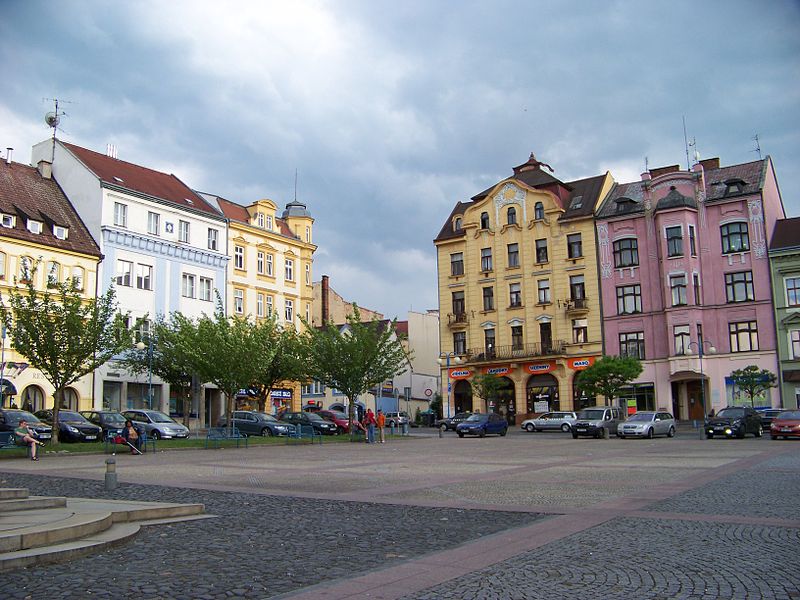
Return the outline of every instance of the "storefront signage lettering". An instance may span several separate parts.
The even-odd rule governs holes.
[[[273,389],[270,394],[271,398],[276,399],[292,399],[292,390],[288,389]]]
[[[537,374],[550,372],[553,368],[553,363],[547,362],[549,363],[536,363],[526,364],[525,368],[527,372]]]
[[[595,363],[595,357],[587,357],[589,358],[573,359],[568,359],[568,365],[571,369],[576,370],[583,370]]]
[[[465,379],[470,377],[472,373],[470,369],[452,369],[450,372],[450,379]]]
[[[502,367],[495,367],[487,368],[483,371],[487,374],[499,376],[508,374],[512,371],[511,367],[504,366]]]

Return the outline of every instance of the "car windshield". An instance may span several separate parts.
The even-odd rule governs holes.
[[[319,415],[315,413],[306,413],[310,421],[324,421],[324,419]]]
[[[780,413],[777,417],[777,419],[784,420],[800,420],[800,410],[793,411],[784,411]]]
[[[40,419],[34,415],[28,412],[24,411],[15,411],[11,412],[6,412],[5,414],[7,423],[15,425],[19,423],[19,421],[23,419],[30,423],[41,423]]]
[[[257,416],[263,421],[273,422],[277,422],[277,419],[273,416],[269,414],[263,413],[256,413]]]
[[[483,421],[486,417],[486,415],[480,414],[475,414],[470,416],[465,420],[468,422],[478,422]]]
[[[85,417],[76,412],[60,410],[59,413],[59,420],[64,421],[86,421]]]
[[[106,423],[111,424],[124,424],[126,420],[121,414],[117,413],[107,413],[103,415],[103,419]]]
[[[175,421],[167,415],[161,412],[155,411],[151,411],[147,413],[147,414],[152,421],[156,423],[172,423]]]
[[[582,419],[593,420],[599,420],[603,419],[604,415],[604,410],[600,409],[596,409],[594,410],[590,409],[580,411],[578,418]]]
[[[634,422],[637,421],[652,421],[654,417],[654,413],[648,413],[640,412],[636,413],[628,418],[628,421]]]
[[[332,418],[339,419],[347,420],[348,416],[343,412],[339,411],[328,411],[326,414]]]
[[[717,413],[717,417],[730,418],[740,418],[744,416],[744,408],[724,408]]]

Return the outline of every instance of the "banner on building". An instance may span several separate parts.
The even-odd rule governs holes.
[[[568,359],[567,363],[569,368],[576,370],[583,370],[594,364],[595,360],[595,357],[588,357],[584,358],[580,358]]]
[[[555,364],[552,362],[543,362],[539,363],[529,363],[525,365],[524,369],[527,373],[536,374],[540,374],[547,373],[551,371],[555,368]]]
[[[450,379],[467,379],[472,375],[472,371],[469,369],[459,368],[461,369],[450,369]]]
[[[509,366],[501,366],[497,367],[488,367],[483,369],[483,372],[486,374],[498,376],[504,376],[512,372],[513,368]]]

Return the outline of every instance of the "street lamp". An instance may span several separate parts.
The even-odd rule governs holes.
[[[436,361],[441,365],[445,364],[447,375],[447,418],[450,418],[450,412],[451,386],[449,369],[451,356],[453,359],[453,363],[458,365],[461,361],[461,358],[454,352],[449,352],[447,353],[440,353],[440,357]]]
[[[153,352],[152,336],[148,336],[148,344],[146,344],[140,340],[136,345],[137,349],[141,351],[147,348],[148,350],[148,408],[152,410],[153,393],[152,386],[152,378],[153,370],[152,368]]]
[[[696,346],[698,352],[699,366],[701,381],[701,405],[703,417],[700,429],[701,437],[705,439],[705,423],[706,415],[705,392],[705,378],[703,370],[703,357],[705,353],[704,349],[706,344],[708,344],[708,351],[711,355],[716,353],[716,349],[712,342],[706,340],[702,340],[698,342],[690,342],[687,344],[688,354],[691,354],[692,346]]]

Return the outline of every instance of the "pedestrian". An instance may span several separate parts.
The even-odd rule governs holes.
[[[376,421],[379,433],[380,443],[385,443],[385,425],[386,419],[385,415],[382,410],[378,410]]]
[[[141,453],[141,437],[136,429],[133,425],[131,420],[126,420],[126,421],[121,434],[124,439],[131,446],[131,454],[137,455]]]
[[[35,439],[34,434],[29,428],[26,419],[21,419],[18,426],[14,431],[16,438],[16,444],[20,446],[30,446],[31,459],[34,461],[38,461],[38,457],[36,455],[37,446],[45,444]]]
[[[376,421],[375,416],[371,409],[368,408],[364,417],[364,424],[367,430],[367,443],[375,443],[375,429]]]

